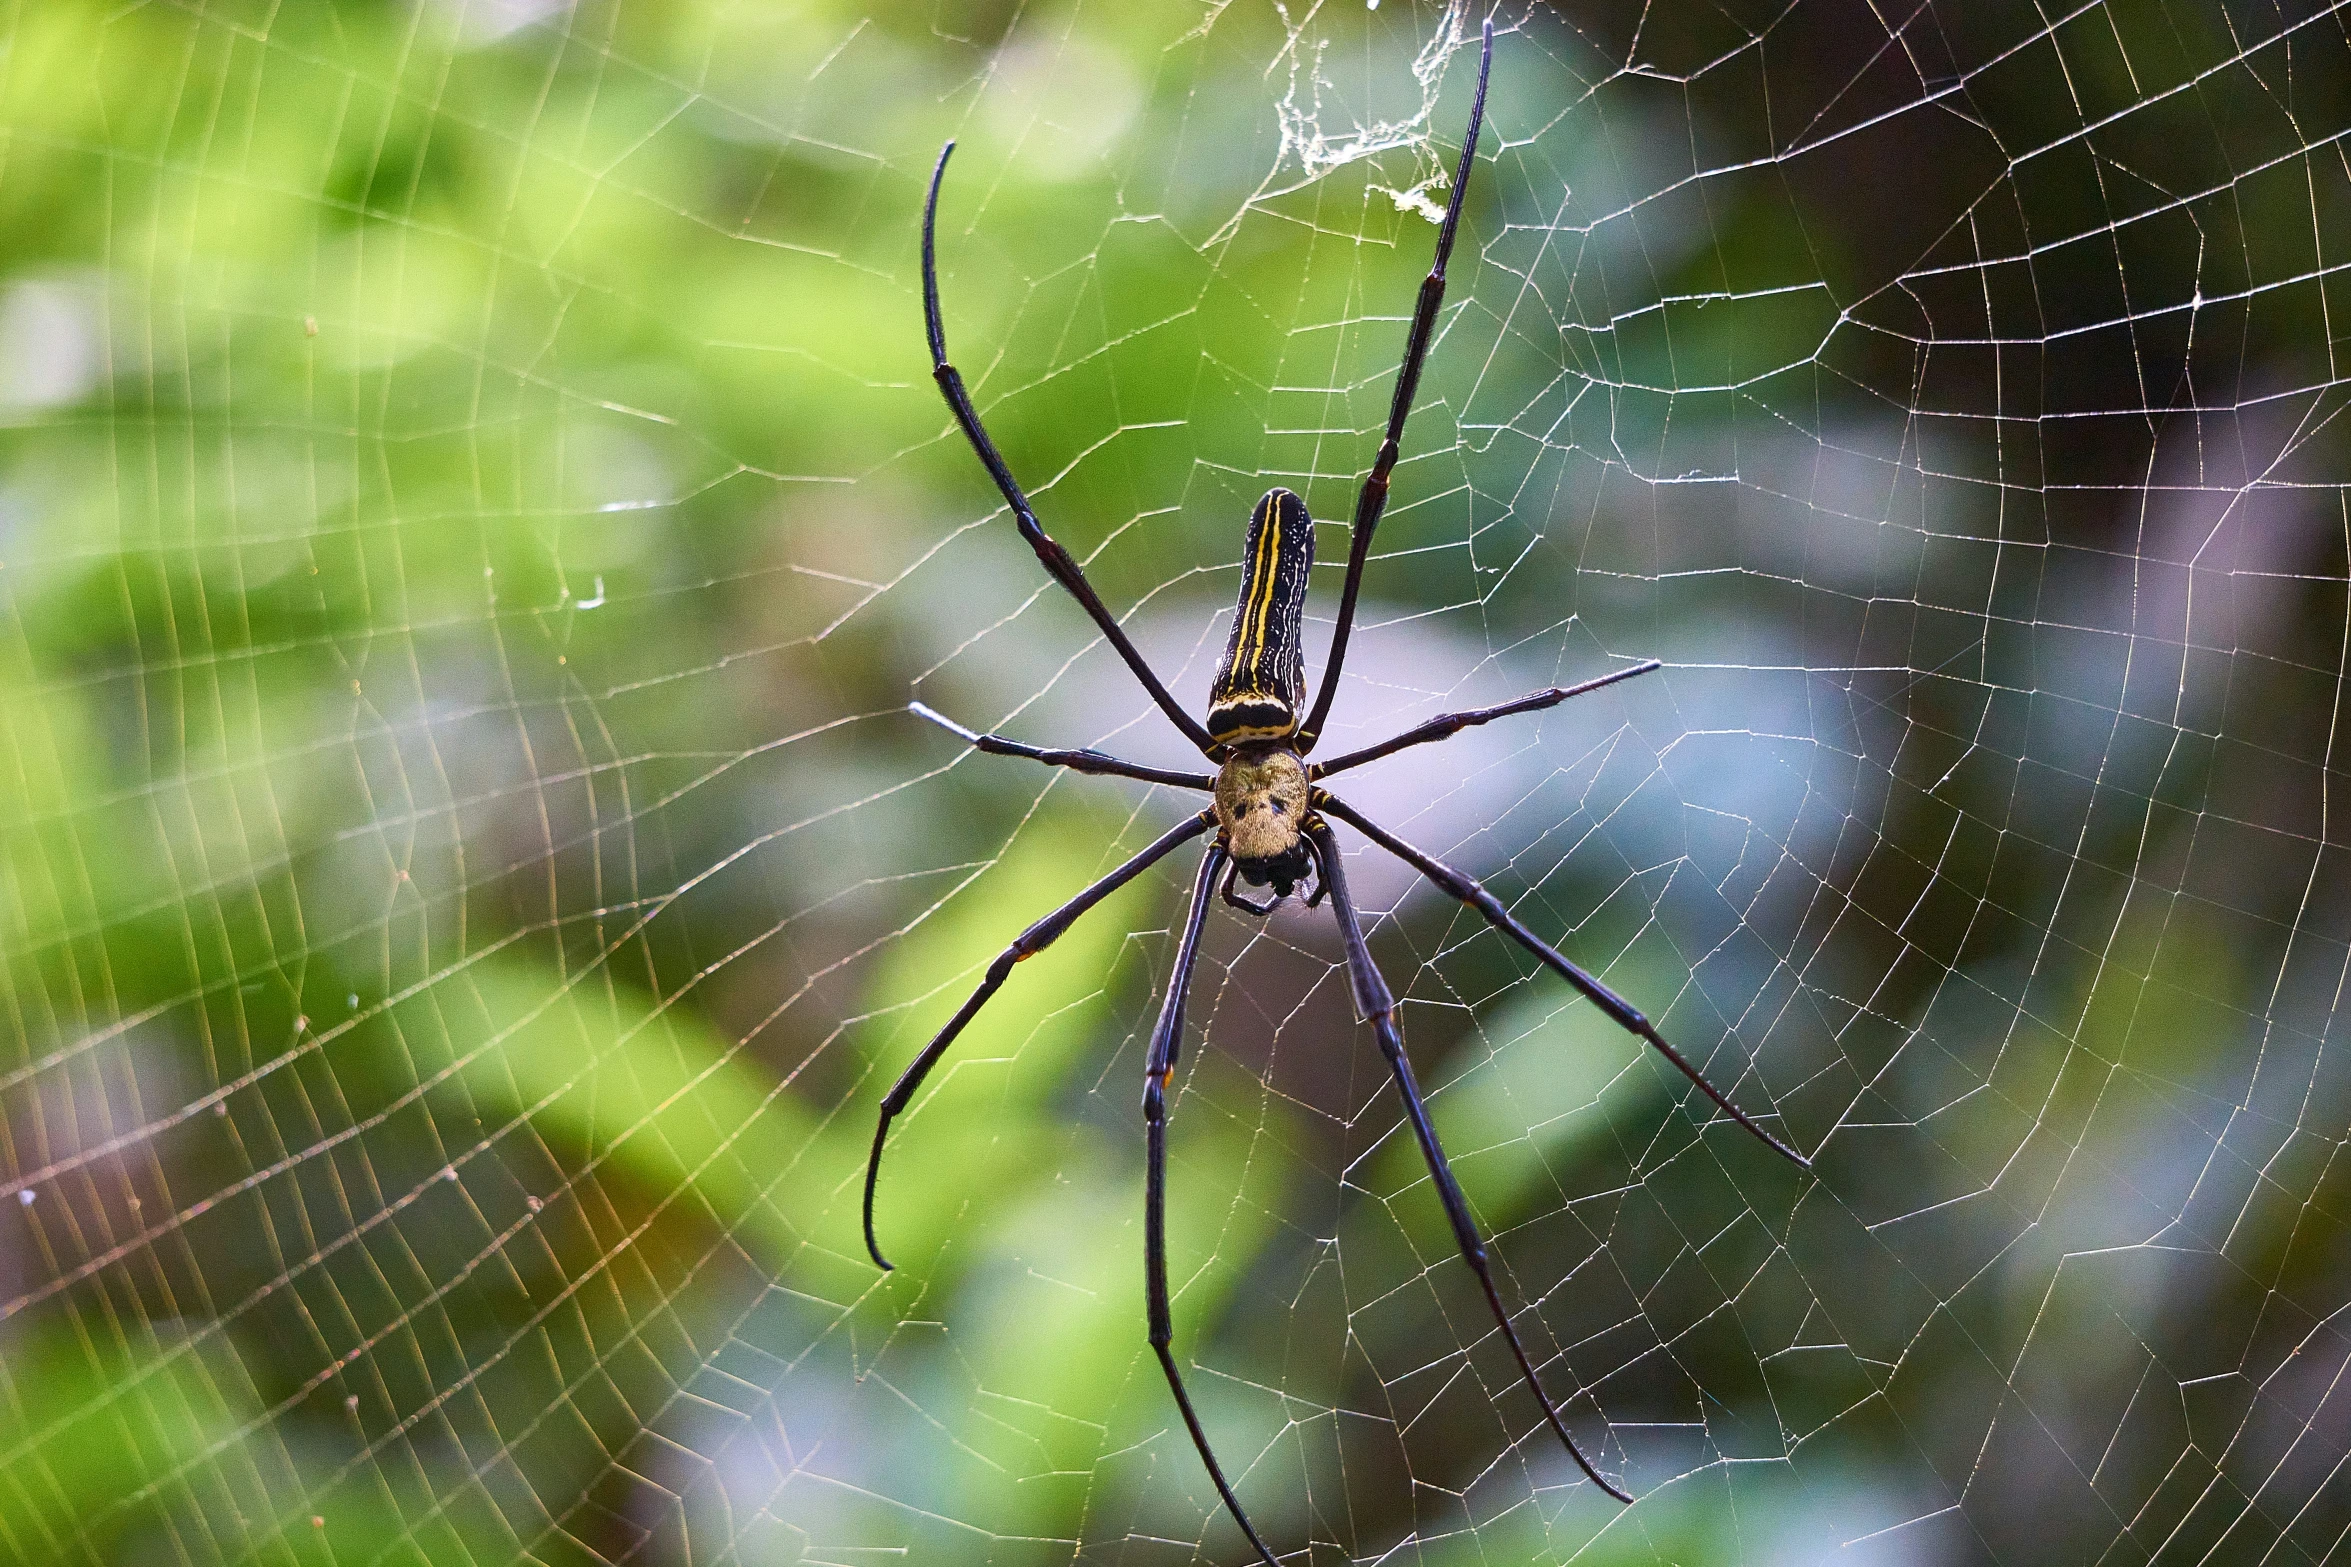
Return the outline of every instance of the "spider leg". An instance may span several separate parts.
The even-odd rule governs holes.
[[[1154,768],[1112,757],[1091,748],[1069,749],[1041,748],[996,735],[970,730],[920,702],[909,703],[908,711],[954,734],[979,751],[992,754],[1022,757],[1084,773],[1118,776],[1204,792],[1212,790],[1214,781],[1207,775]]]
[[[1261,904],[1236,893],[1236,884],[1239,868],[1237,863],[1228,868],[1223,878],[1219,895],[1227,903],[1236,909],[1256,917],[1263,918],[1269,916],[1281,901],[1278,895],[1270,898]]]
[[[879,1166],[887,1133],[893,1119],[907,1107],[927,1075],[965,1027],[1003,983],[1014,964],[1046,948],[1087,911],[1179,845],[1199,835],[1209,827],[1212,818],[1204,812],[1169,830],[1145,849],[1026,930],[990,964],[980,985],[896,1082],[882,1102],[866,1175],[863,1203],[864,1238],[870,1255],[880,1269],[889,1270],[894,1266],[879,1252],[874,1226],[874,1208]]]
[[[1492,707],[1442,714],[1382,742],[1313,766],[1310,774],[1317,778],[1327,777],[1419,744],[1447,739],[1464,728],[1481,725],[1508,716],[1545,709],[1587,692],[1661,668],[1661,662],[1651,659],[1568,687],[1544,689]]]
[[[1389,484],[1446,287],[1446,270],[1458,227],[1484,111],[1493,40],[1493,24],[1485,23],[1478,86],[1431,269],[1421,285],[1404,357],[1399,370],[1385,435],[1359,495],[1352,523],[1348,564],[1326,666],[1314,705],[1295,737],[1301,754],[1313,749],[1334,697],[1346,651],[1368,551],[1388,497]]]
[[[951,139],[943,146],[930,182],[923,223],[922,258],[926,333],[936,381],[957,422],[1015,516],[1019,530],[1049,574],[1079,602],[1149,694],[1185,737],[1205,752],[1214,746],[1205,728],[1175,701],[1097,594],[1070,553],[1044,531],[1022,489],[990,439],[955,367],[947,360],[935,263],[935,215],[944,172],[955,144]]]
[[[1254,1528],[1222,1472],[1183,1383],[1172,1350],[1172,1321],[1165,1254],[1166,1095],[1180,1047],[1184,1009],[1201,935],[1218,876],[1230,856],[1213,842],[1202,859],[1176,961],[1150,1044],[1143,1104],[1147,1126],[1146,1256],[1149,1338],[1197,1450],[1225,1505],[1267,1567],[1279,1565]]]
[[[1573,1460],[1600,1489],[1627,1505],[1633,1497],[1603,1477],[1577,1445],[1541,1384],[1505,1308],[1489,1268],[1483,1240],[1429,1119],[1394,1020],[1395,1002],[1368,949],[1329,828],[1320,822],[1310,829],[1317,843],[1334,912],[1346,951],[1349,982],[1356,1009],[1372,1022],[1396,1082],[1417,1139],[1463,1255],[1479,1278],[1493,1315],[1516,1360],[1525,1381]]]
[[[1801,1168],[1810,1169],[1810,1161],[1752,1120],[1708,1080],[1700,1070],[1677,1051],[1636,1008],[1609,987],[1535,936],[1477,881],[1450,868],[1383,829],[1337,799],[1318,791],[1315,805],[1363,831],[1372,840],[1412,866],[1455,899],[1478,910],[1495,927],[1513,938],[1566,980],[1620,1026],[1653,1046],[1732,1120]]]
[[[1329,874],[1324,862],[1323,845],[1310,835],[1305,839],[1315,864],[1315,885],[1313,890],[1303,901],[1303,906],[1310,910],[1320,906],[1329,891]]]

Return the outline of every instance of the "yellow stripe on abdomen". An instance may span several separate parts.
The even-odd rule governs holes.
[[[1313,557],[1313,523],[1302,501],[1289,490],[1277,488],[1266,493],[1252,513],[1246,544],[1242,585],[1231,636],[1212,689],[1206,729],[1217,742],[1281,738],[1296,730],[1303,693],[1302,611]]]

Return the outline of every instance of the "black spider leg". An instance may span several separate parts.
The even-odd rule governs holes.
[[[1203,833],[1213,821],[1205,811],[1171,829],[1131,859],[1025,930],[990,964],[980,985],[896,1082],[883,1101],[866,1172],[863,1205],[864,1234],[870,1257],[886,1271],[894,1266],[880,1253],[875,1235],[874,1208],[879,1166],[887,1133],[893,1119],[908,1106],[927,1075],[965,1027],[1003,983],[1016,963],[1046,948],[1085,913],[1179,845]]]
[[[1398,373],[1385,435],[1360,492],[1351,527],[1350,549],[1339,608],[1322,681],[1312,710],[1296,735],[1297,750],[1309,753],[1319,736],[1335,694],[1347,647],[1363,574],[1372,540],[1386,503],[1390,481],[1446,287],[1446,270],[1458,227],[1484,111],[1493,45],[1493,25],[1490,19],[1484,25],[1480,73],[1467,130],[1431,269],[1421,285],[1404,357]]]
[[[1668,1043],[1643,1014],[1605,984],[1538,938],[1477,881],[1447,866],[1393,835],[1334,797],[1317,790],[1315,805],[1361,830],[1376,843],[1409,864],[1458,901],[1477,909],[1489,922],[1521,944],[1595,1004],[1616,1024],[1649,1043],[1736,1123],[1801,1168],[1810,1169],[1810,1161],[1756,1123],[1710,1082],[1702,1072]]]
[[[1091,748],[1066,749],[1037,747],[990,733],[978,733],[942,715],[921,702],[909,702],[907,710],[961,738],[977,750],[991,754],[1022,757],[1084,773],[1117,776],[1205,792],[1213,790],[1213,779],[1208,775],[1158,769],[1112,757]]]
[[[951,140],[943,145],[930,183],[923,224],[922,255],[926,333],[936,381],[963,432],[1013,512],[1020,531],[1049,574],[1079,602],[1157,704],[1191,742],[1207,753],[1214,745],[1203,725],[1179,706],[1100,599],[1069,552],[1044,531],[1022,489],[990,439],[956,369],[947,361],[935,265],[935,216],[943,175],[955,143]]]
[[[1278,1567],[1276,1560],[1257,1533],[1223,1473],[1187,1393],[1172,1353],[1172,1321],[1165,1254],[1166,1094],[1179,1052],[1186,1000],[1202,931],[1219,875],[1230,857],[1221,845],[1212,842],[1201,862],[1174,968],[1149,1047],[1143,1105],[1147,1125],[1146,1254],[1149,1337],[1203,1464],[1230,1512],[1267,1567]]]
[[[1520,713],[1542,710],[1593,690],[1662,668],[1660,661],[1649,660],[1564,688],[1548,688],[1491,707],[1440,715],[1380,743],[1312,766],[1309,774],[1317,778],[1330,776],[1419,744],[1447,739],[1461,730]]]
[[[1240,867],[1236,861],[1228,867],[1222,880],[1219,896],[1233,908],[1258,918],[1268,917],[1281,902],[1281,895],[1275,893],[1262,902],[1254,901],[1236,892],[1236,882]]]
[[[1321,904],[1330,889],[1329,873],[1326,867],[1323,844],[1310,835],[1305,838],[1315,869],[1315,885],[1312,893],[1303,900],[1304,907],[1311,910]]]
[[[1259,918],[1268,917],[1283,899],[1279,893],[1260,903],[1239,894],[1235,888],[1240,869],[1237,863],[1228,869],[1221,886],[1220,895],[1225,902],[1240,911]],[[1322,872],[1320,851],[1311,839],[1307,839],[1307,847],[1315,868],[1313,889],[1301,899],[1304,908],[1313,909],[1321,903],[1328,889],[1327,880]]]
[[[1347,958],[1349,984],[1357,1010],[1372,1023],[1389,1064],[1421,1150],[1464,1257],[1478,1277],[1494,1317],[1547,1420],[1576,1463],[1598,1488],[1627,1505],[1634,1498],[1602,1476],[1576,1443],[1542,1385],[1513,1326],[1491,1274],[1482,1237],[1440,1145],[1418,1089],[1394,1019],[1395,1002],[1370,955],[1329,828],[1319,822],[1308,830],[1316,843]]]

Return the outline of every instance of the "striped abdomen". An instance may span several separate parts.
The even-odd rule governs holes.
[[[1212,688],[1205,728],[1218,744],[1285,738],[1298,728],[1303,691],[1302,613],[1313,555],[1313,523],[1301,499],[1284,488],[1270,490],[1255,507],[1249,526],[1240,595],[1230,641]]]

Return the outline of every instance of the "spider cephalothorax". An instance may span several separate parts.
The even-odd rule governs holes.
[[[1244,747],[1229,755],[1215,776],[1213,807],[1221,843],[1232,858],[1239,877],[1256,886],[1272,886],[1277,898],[1287,897],[1307,876],[1313,856],[1305,833],[1309,824],[1311,788],[1306,767],[1294,749],[1285,744],[1271,747]]]
[[[1329,897],[1356,1011],[1373,1027],[1466,1262],[1477,1274],[1497,1324],[1551,1428],[1586,1474],[1618,1501],[1632,1500],[1588,1462],[1538,1378],[1496,1287],[1479,1231],[1436,1137],[1403,1047],[1394,999],[1369,952],[1328,817],[1348,824],[1508,934],[1623,1027],[1655,1048],[1731,1119],[1801,1166],[1808,1162],[1741,1112],[1631,1004],[1543,941],[1477,882],[1404,842],[1319,786],[1329,776],[1473,725],[1554,706],[1577,694],[1659,668],[1648,660],[1572,686],[1548,688],[1494,707],[1441,715],[1376,745],[1308,766],[1338,683],[1373,533],[1380,519],[1421,367],[1432,339],[1482,116],[1494,34],[1487,22],[1475,102],[1431,269],[1420,290],[1384,438],[1357,499],[1345,574],[1326,665],[1311,709],[1303,709],[1302,613],[1313,554],[1313,524],[1300,497],[1277,487],[1252,512],[1232,635],[1211,691],[1206,724],[1188,714],[1149,667],[1068,552],[1048,535],[985,430],[958,373],[947,359],[937,296],[934,235],[938,196],[951,142],[934,171],[923,226],[924,313],[935,378],[954,416],[1047,572],[1071,593],[1174,726],[1219,768],[1214,776],[1139,765],[1090,749],[1050,749],[964,729],[917,703],[913,709],[984,751],[1210,794],[1213,802],[1024,932],[990,964],[980,985],[883,1098],[864,1187],[864,1237],[874,1261],[887,1268],[874,1236],[874,1194],[887,1130],[961,1031],[1022,959],[1044,949],[1083,914],[1179,846],[1215,829],[1196,876],[1166,993],[1143,1063],[1146,1140],[1145,1262],[1149,1339],[1209,1477],[1265,1567],[1276,1567],[1214,1457],[1173,1355],[1172,1308],[1165,1254],[1167,1119],[1187,994],[1209,906],[1218,890],[1233,906],[1263,917],[1312,876],[1309,908]],[[1235,877],[1274,891],[1262,904],[1235,896]]]

